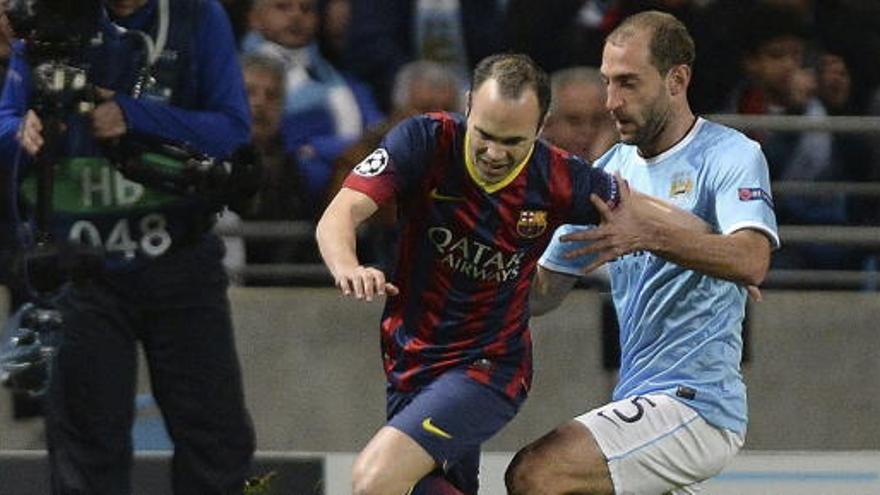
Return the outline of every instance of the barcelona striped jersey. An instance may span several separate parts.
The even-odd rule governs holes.
[[[396,268],[389,277],[400,289],[400,295],[387,299],[381,324],[381,344],[385,369],[390,386],[405,391],[417,389],[451,368],[466,367],[468,375],[515,400],[524,399],[531,383],[532,363],[528,304],[530,287],[538,259],[549,242],[556,227],[564,223],[596,224],[599,215],[588,199],[593,192],[613,207],[620,197],[615,179],[604,172],[590,167],[583,160],[538,140],[526,158],[498,183],[482,183],[467,152],[468,140],[464,118],[455,114],[435,113],[404,120],[387,135],[378,149],[356,166],[343,185],[366,194],[380,205],[395,201],[400,219],[401,233]]]

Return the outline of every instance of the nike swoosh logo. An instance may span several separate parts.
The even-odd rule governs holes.
[[[427,417],[422,421],[421,425],[424,430],[439,437],[447,439],[451,439],[452,435],[434,425],[431,417]]]
[[[433,188],[430,193],[430,197],[442,201],[463,201],[464,197],[455,196],[451,196],[445,195],[439,192],[438,192],[437,188]]]

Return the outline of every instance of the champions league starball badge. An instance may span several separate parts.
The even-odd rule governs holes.
[[[380,174],[387,166],[389,159],[388,152],[383,148],[377,149],[354,167],[353,171],[358,175],[365,177],[372,177]]]

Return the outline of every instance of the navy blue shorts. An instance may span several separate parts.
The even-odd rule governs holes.
[[[439,468],[439,474],[464,494],[477,494],[480,445],[501,430],[516,414],[521,403],[516,403],[498,391],[467,376],[464,367],[446,372],[424,387],[414,392],[399,392],[389,387],[387,394],[388,425],[405,433],[412,438],[434,458]],[[412,494],[425,493],[423,485],[435,484],[430,475],[415,487]]]

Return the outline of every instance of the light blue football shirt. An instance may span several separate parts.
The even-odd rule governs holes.
[[[609,276],[620,328],[621,361],[620,378],[613,395],[614,400],[652,393],[667,393],[695,409],[711,424],[744,434],[747,423],[746,388],[741,375],[742,329],[747,294],[743,286],[687,269],[647,252],[631,253],[608,264]],[[594,164],[610,173],[619,172],[634,189],[668,201],[700,217],[720,233],[729,234],[742,229],[755,229],[765,234],[776,249],[779,245],[767,164],[759,145],[736,130],[698,118],[694,126],[680,142],[665,152],[649,159],[640,157],[635,146],[617,144]],[[566,225],[559,228],[539,263],[548,270],[577,275],[585,265],[583,259],[567,260],[561,256],[578,243],[560,243],[559,235],[584,227]]]

